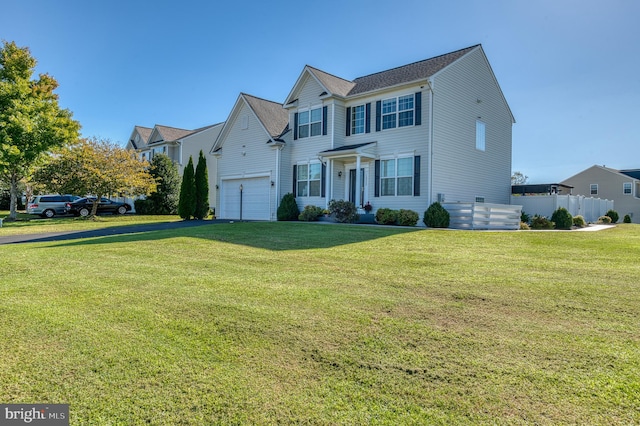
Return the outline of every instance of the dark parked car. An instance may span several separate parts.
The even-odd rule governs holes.
[[[95,198],[85,197],[70,203],[67,203],[66,208],[67,213],[73,214],[76,216],[80,216],[84,217],[88,216],[91,212]],[[118,202],[102,197],[98,205],[97,212],[98,214],[102,213],[123,214],[131,210],[131,206],[128,203]]]

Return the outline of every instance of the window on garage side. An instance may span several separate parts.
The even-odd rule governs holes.
[[[624,182],[623,185],[623,194],[626,195],[631,195],[632,193],[632,183],[630,182]]]
[[[320,163],[311,163],[309,164],[297,164],[297,186],[296,196],[301,197],[321,197],[321,187],[322,167]]]

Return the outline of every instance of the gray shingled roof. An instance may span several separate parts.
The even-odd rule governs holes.
[[[282,104],[255,97],[244,93],[241,94],[255,113],[271,137],[275,138],[281,135],[287,126],[289,119],[289,113],[284,109]]]
[[[347,96],[350,90],[354,89],[355,83],[335,76],[310,66],[307,66],[310,70],[322,84],[325,87],[329,90],[332,94],[340,96]]]
[[[147,145],[146,144],[153,129],[141,126],[135,126],[135,128],[139,134],[145,145]]]
[[[446,54],[381,72],[362,77],[357,78],[353,81],[355,85],[348,93],[349,96],[372,91],[401,84],[428,78],[480,45],[475,45],[470,47]]]
[[[175,141],[190,134],[195,132],[192,130],[182,129],[159,125],[154,126],[158,131],[162,137],[163,141]]]

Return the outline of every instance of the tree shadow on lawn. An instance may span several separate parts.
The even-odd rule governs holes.
[[[122,232],[116,235],[90,235],[87,231],[63,236],[63,240],[74,240],[66,243],[50,245],[46,247],[67,247],[147,241],[156,241],[182,237],[203,239],[213,241],[247,246],[274,251],[299,250],[318,248],[328,248],[343,245],[362,242],[404,233],[419,231],[421,228],[394,227],[375,225],[369,225],[269,222],[237,222],[233,223],[223,223],[200,226],[185,226],[172,229],[139,231],[126,233]],[[39,242],[60,241],[61,237],[55,240],[44,238],[31,240],[28,242]]]

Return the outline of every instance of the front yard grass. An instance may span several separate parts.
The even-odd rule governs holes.
[[[31,215],[19,212],[17,221],[10,222],[5,220],[0,229],[0,237],[12,235],[70,231],[74,230],[88,230],[116,226],[123,226],[148,223],[178,221],[183,219],[176,215],[137,215],[133,214],[119,215],[114,215],[108,214],[96,216],[95,218],[84,218],[69,216],[56,216],[50,219],[44,218],[37,215]],[[4,211],[0,210],[0,218],[5,218],[9,216],[9,211]]]
[[[343,424],[640,424],[640,265],[640,225],[623,225],[601,232],[475,232],[293,223],[237,223],[82,240],[0,246],[0,401],[4,403],[70,403],[71,424],[265,424],[288,423]]]

